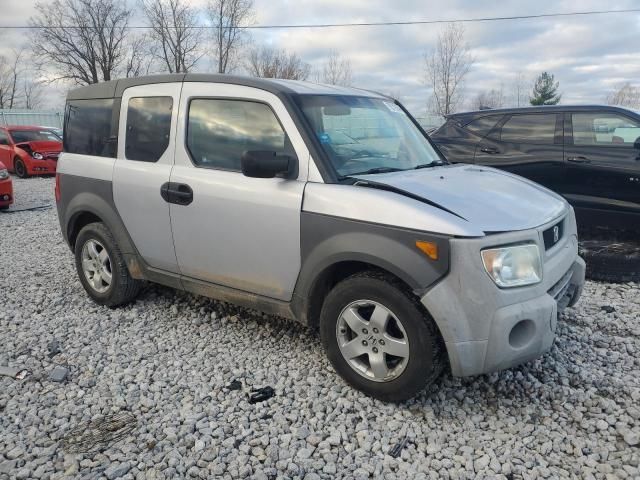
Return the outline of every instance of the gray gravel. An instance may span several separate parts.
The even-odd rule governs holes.
[[[0,478],[309,478],[559,478],[640,478],[640,289],[637,284],[617,285],[588,283],[581,304],[563,314],[553,350],[541,359],[505,372],[468,379],[455,379],[446,375],[414,401],[395,406],[375,401],[349,388],[333,371],[322,352],[317,334],[292,322],[156,286],[147,287],[134,305],[113,310],[96,306],[88,299],[76,277],[71,254],[61,238],[55,209],[0,215],[0,365],[29,369],[32,375],[22,381],[0,376]],[[78,454],[66,453],[62,440],[70,430],[92,419],[128,410],[136,417],[132,433],[97,452]],[[19,204],[38,201],[53,202],[53,179],[13,180]],[[273,386],[276,397],[251,406],[246,397],[249,387]],[[406,435],[406,446],[396,460],[387,452]],[[68,372],[59,384],[49,377],[59,366]],[[226,389],[234,378],[242,380],[242,390]]]

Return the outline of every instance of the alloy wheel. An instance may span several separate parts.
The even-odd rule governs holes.
[[[85,277],[92,289],[99,293],[104,293],[110,288],[112,281],[112,271],[111,260],[105,247],[98,241],[94,239],[90,239],[84,245],[82,251],[82,267]]]
[[[409,359],[409,341],[405,330],[399,319],[386,307],[378,302],[367,300],[359,300],[353,302],[343,309],[336,325],[336,334],[340,352],[349,365],[360,375],[370,380],[378,382],[387,382],[393,380],[403,373]]]

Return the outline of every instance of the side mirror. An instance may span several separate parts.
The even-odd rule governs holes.
[[[640,137],[639,137],[635,140],[634,144],[634,148],[640,150]]]
[[[248,151],[244,152],[241,158],[241,166],[242,172],[246,177],[261,178],[272,178],[280,175],[286,178],[290,178],[294,173],[296,162],[296,158],[288,155],[279,155],[273,151],[266,151],[256,150],[254,151]]]

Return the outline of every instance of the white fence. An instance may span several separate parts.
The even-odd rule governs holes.
[[[61,128],[63,127],[63,123],[64,113],[57,111],[43,111],[14,109],[0,109],[0,125],[26,125],[43,126]]]

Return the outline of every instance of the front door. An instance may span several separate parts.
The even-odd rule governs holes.
[[[290,300],[300,268],[300,217],[303,193],[308,171],[309,153],[284,105],[276,96],[265,91],[244,86],[185,82],[181,101],[175,165],[171,177],[171,186],[177,191],[191,192],[190,198],[170,203],[172,231],[178,263],[182,274],[187,277],[281,300]],[[264,150],[297,155],[298,161],[298,179],[275,178],[267,179],[245,177],[240,170],[240,157],[248,150]]]
[[[565,196],[578,207],[602,210],[614,209],[631,213],[640,213],[640,151],[638,143],[640,139],[640,121],[617,112],[609,111],[599,112],[572,112],[568,121],[568,129],[571,133],[567,138],[565,152],[568,167],[567,186]]]
[[[173,244],[169,214],[169,206],[162,197],[162,186],[169,181],[175,150],[175,132],[178,116],[181,82],[128,88],[124,92],[121,103],[119,131],[118,154],[113,173],[113,194],[116,207],[136,248],[147,264],[159,269],[177,273],[178,269]]]
[[[13,160],[11,157],[12,148],[9,141],[9,137],[5,129],[0,128],[0,162],[2,162],[6,168],[13,170]]]
[[[557,191],[566,172],[563,157],[562,114],[550,113],[527,113],[508,116],[489,133],[476,147],[475,162],[479,164],[486,165],[506,170],[534,181],[552,190]]]

